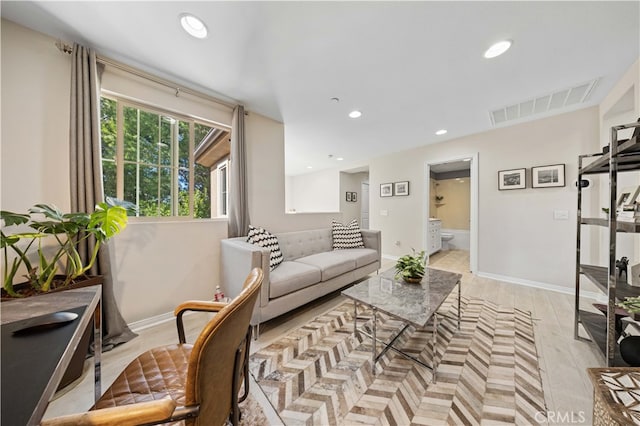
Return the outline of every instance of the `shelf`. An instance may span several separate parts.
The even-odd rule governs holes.
[[[617,160],[618,164],[617,168],[619,172],[640,169],[640,142],[636,136],[618,145]],[[610,153],[604,153],[597,159],[582,168],[581,174],[583,175],[605,173],[609,172]]]
[[[608,294],[608,268],[604,267],[581,264],[580,269],[581,273],[587,277],[591,281],[602,291],[606,294]],[[616,300],[621,300],[627,297],[636,297],[640,296],[640,287],[631,286],[625,282],[616,282]],[[630,268],[628,268],[628,273],[630,273]]]
[[[640,223],[629,222],[621,221],[617,221],[616,224],[617,228],[617,232],[640,233]],[[581,224],[590,225],[595,225],[609,228],[609,222],[607,218],[581,218]]]
[[[606,329],[607,323],[605,315],[581,310],[579,310],[579,320],[580,322],[591,339],[597,346],[599,348],[605,359],[607,359],[606,352]],[[628,366],[621,357],[619,350],[619,346],[616,343],[615,347],[613,363],[611,366]]]
[[[607,295],[608,279],[608,268],[604,267],[580,264],[580,272],[584,275],[592,282],[603,292]]]

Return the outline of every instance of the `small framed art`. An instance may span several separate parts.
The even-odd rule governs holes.
[[[380,197],[389,197],[393,196],[393,184],[391,183],[385,183],[380,185]]]
[[[394,195],[401,196],[408,196],[409,194],[409,181],[404,181],[400,182],[395,182],[394,185]]]
[[[526,188],[526,171],[525,167],[520,169],[515,169],[499,171],[498,174],[498,189],[503,190],[522,189]]]
[[[353,202],[357,202],[357,194],[356,192],[352,192],[351,195],[352,199],[350,200]]]
[[[558,187],[565,187],[565,164],[555,164],[557,165],[540,166],[531,168],[532,182],[532,187],[535,188]]]
[[[352,200],[352,192],[346,192],[346,200],[347,202],[351,202]]]

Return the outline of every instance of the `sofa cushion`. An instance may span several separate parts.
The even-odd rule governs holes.
[[[247,242],[266,248],[270,249],[270,270],[272,271],[283,262],[283,256],[280,249],[277,237],[262,228],[257,228],[249,224],[249,230],[247,238]]]
[[[346,225],[345,225],[334,220],[332,220],[332,228],[333,250],[337,250],[364,247],[362,236],[357,220],[354,219]]]
[[[321,281],[326,281],[352,270],[356,268],[356,264],[355,259],[343,256],[342,251],[338,252],[331,251],[329,252],[320,253],[296,259],[295,262],[317,267],[321,272]]]
[[[377,251],[372,249],[366,248],[357,248],[355,249],[348,249],[340,251],[339,253],[346,258],[355,260],[355,267],[359,268],[378,261],[379,257]]]
[[[306,287],[319,283],[321,280],[321,272],[319,268],[309,265],[293,261],[285,261],[280,264],[278,268],[270,272],[269,296],[271,299],[276,298]]]

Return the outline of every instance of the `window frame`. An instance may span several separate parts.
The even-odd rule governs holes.
[[[141,216],[137,214],[128,218],[131,220],[145,222],[200,221],[205,220],[226,219],[228,216],[213,216],[213,211],[210,218],[202,218],[194,217],[195,169],[195,124],[221,129],[232,130],[229,126],[206,119],[178,112],[171,109],[152,104],[148,104],[107,90],[102,90],[99,98],[106,98],[116,102],[116,154],[115,158],[116,176],[116,198],[124,199],[124,164],[146,164],[139,161],[133,162],[125,159],[124,126],[124,107],[131,107],[145,112],[169,117],[189,124],[189,214],[182,216],[175,214],[168,216]],[[178,198],[174,194],[174,179],[172,178],[171,188],[172,194],[172,209]],[[180,165],[173,165],[175,159],[172,154],[171,172],[180,170]],[[105,160],[102,156],[102,149],[100,149],[101,167]],[[101,172],[101,178],[104,179],[104,172]],[[109,158],[105,161],[114,161]],[[214,169],[210,167],[210,173]]]
[[[229,158],[225,159],[216,165],[216,176],[217,180],[216,195],[217,198],[216,203],[216,210],[217,217],[221,217],[228,218],[228,211],[229,179],[229,167],[230,163]],[[224,169],[225,180],[224,201],[224,205],[226,208],[226,212],[222,213],[221,210],[222,202],[223,200],[221,188],[221,169]]]

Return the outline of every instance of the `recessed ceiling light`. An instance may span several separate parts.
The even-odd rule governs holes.
[[[512,44],[512,40],[504,40],[498,42],[494,44],[485,51],[484,56],[486,59],[494,58],[504,53],[510,48]]]
[[[182,27],[187,33],[196,38],[202,39],[207,37],[208,31],[206,26],[202,20],[193,15],[186,13],[180,15],[180,22]]]
[[[308,169],[312,169],[314,167],[310,166],[305,167]]]
[[[349,112],[349,117],[352,118],[358,118],[362,116],[362,113],[360,111],[356,110]]]
[[[336,160],[338,161],[342,161],[345,159],[342,157],[337,157]]]
[[[439,136],[442,135],[446,134],[447,132],[447,130],[445,129],[441,129],[435,132],[435,134]]]

